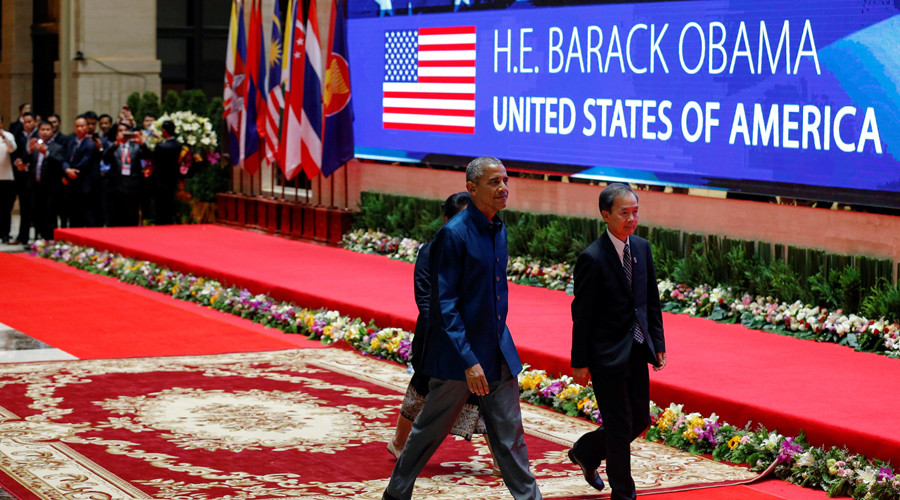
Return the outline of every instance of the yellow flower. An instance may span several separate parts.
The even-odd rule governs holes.
[[[546,377],[543,373],[537,372],[532,372],[534,373],[529,373],[523,376],[521,383],[522,390],[532,390],[539,386],[540,384]]]
[[[702,417],[695,417],[688,422],[687,427],[685,431],[683,431],[682,436],[689,440],[691,442],[695,442],[697,438],[698,434],[698,430],[702,428],[704,421]]]
[[[377,336],[371,340],[371,347],[372,349],[376,349],[379,347],[381,343],[381,339]]]
[[[672,425],[675,419],[675,415],[670,409],[666,409],[663,413],[659,418],[657,422],[657,427],[662,431],[669,429]]]
[[[322,332],[323,337],[329,337],[329,338],[333,336],[333,327],[330,325],[323,327],[323,334]]]
[[[580,391],[580,387],[575,385],[568,386],[555,396],[560,400],[564,401],[576,398]]]
[[[728,448],[732,450],[737,447],[740,443],[741,439],[741,437],[736,435],[729,440],[728,444]]]

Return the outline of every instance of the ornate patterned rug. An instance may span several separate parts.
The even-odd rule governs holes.
[[[409,377],[404,368],[335,348],[218,355],[54,362],[0,365],[0,485],[21,499],[205,499],[380,498],[394,464],[384,445],[390,439]],[[530,405],[522,405],[531,465],[547,498],[597,497],[565,455],[573,439],[593,428],[593,424]],[[509,498],[501,479],[490,476],[490,454],[481,435],[469,442],[450,436],[428,464],[416,483],[417,498],[468,499]],[[746,470],[683,453],[638,439],[632,449],[635,481],[642,494],[747,483],[759,476]]]

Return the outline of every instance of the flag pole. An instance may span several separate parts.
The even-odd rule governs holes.
[[[270,180],[271,192],[270,199],[276,199],[275,186],[275,176],[274,163],[269,161],[270,173]]]
[[[344,208],[349,210],[349,191],[348,184],[349,168],[346,162],[343,166],[344,178]]]
[[[330,178],[330,203],[329,208],[336,208],[336,206],[334,200],[335,193],[334,186],[334,177]]]

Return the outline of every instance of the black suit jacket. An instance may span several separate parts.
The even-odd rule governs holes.
[[[429,326],[429,320],[431,297],[430,269],[429,264],[431,242],[422,245],[418,253],[414,270],[414,290],[418,313],[412,345],[412,364],[415,371],[420,372],[423,368],[424,349]]]
[[[650,244],[644,239],[632,235],[628,238],[633,262],[633,285],[629,288],[622,264],[608,234],[604,233],[578,256],[574,273],[574,299],[572,303],[573,331],[572,359],[571,366],[575,368],[589,367],[602,373],[617,374],[624,372],[627,366],[633,343],[632,325],[636,319],[640,323],[652,355],[647,361],[656,365],[656,353],[665,351],[660,302]]]
[[[103,154],[102,159],[110,165],[110,169],[108,173],[110,191],[121,195],[134,196],[138,195],[144,182],[143,161],[150,158],[150,152],[146,145],[131,141],[127,141],[121,144],[113,143]],[[122,150],[127,149],[127,156],[130,161],[130,174],[123,173]]]
[[[79,145],[77,138],[69,142],[67,150],[67,156],[63,166],[64,171],[69,168],[73,168],[79,172],[78,176],[74,179],[68,179],[68,184],[70,189],[88,192],[92,185],[91,181],[96,175],[95,171],[99,168],[99,154],[93,141],[90,136],[86,136]]]
[[[182,149],[182,144],[174,138],[169,138],[158,143],[156,147],[153,151],[153,175],[152,173],[153,184],[156,189],[166,192],[174,192],[177,187],[178,180],[180,175],[180,167],[179,160]]]
[[[65,151],[63,146],[54,142],[47,144],[47,153],[41,165],[41,178],[39,183],[36,177],[39,154],[37,150],[32,151],[29,157],[28,178],[28,186],[41,186],[46,189],[51,190],[61,190],[63,186],[62,181],[63,170],[62,166],[65,159]]]

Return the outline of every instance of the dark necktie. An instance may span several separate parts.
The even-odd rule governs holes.
[[[630,253],[629,245],[626,243],[623,253],[623,265],[625,274],[629,285],[632,285],[633,278],[632,263],[632,259]],[[640,343],[644,343],[644,334],[639,323],[636,318],[633,329],[634,340]]]

